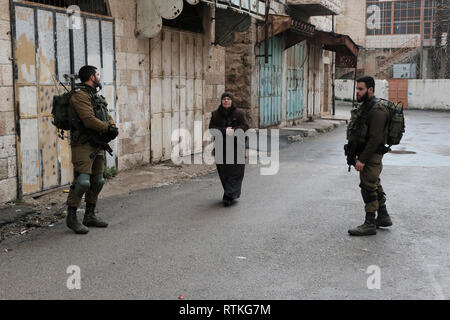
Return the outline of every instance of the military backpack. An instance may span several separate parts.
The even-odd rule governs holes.
[[[405,131],[405,121],[402,102],[396,104],[388,100],[377,98],[376,100],[372,101],[370,106],[363,109],[363,105],[355,107],[351,110],[351,119],[347,129],[347,141],[354,141],[360,143],[364,143],[366,138],[368,128],[366,124],[368,113],[373,105],[377,104],[383,106],[389,114],[388,121],[385,128],[385,138],[384,143],[390,146],[399,144]]]
[[[388,110],[389,114],[389,118],[388,123],[386,127],[385,138],[385,144],[390,146],[399,144],[402,138],[405,131],[405,124],[404,111],[402,103],[400,102],[396,104],[388,100],[384,99],[378,99],[381,104]]]
[[[54,96],[52,104],[52,113],[53,119],[52,124],[58,129],[62,131],[67,130],[72,130],[72,124],[70,119],[69,110],[70,100],[74,90],[72,90],[63,94]]]

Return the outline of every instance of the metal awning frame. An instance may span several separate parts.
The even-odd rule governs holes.
[[[327,50],[348,55],[358,56],[359,48],[348,35],[338,34],[339,33],[321,31],[317,31],[313,38],[312,42],[317,45],[322,45],[325,50]]]
[[[314,25],[298,20],[291,18],[293,17],[282,15],[274,15],[270,14],[269,17],[269,38],[285,32],[285,35],[288,40],[285,44],[285,49],[302,41],[306,39],[314,36],[316,30]],[[257,42],[259,43],[265,40],[264,33],[264,28],[259,26],[258,33]]]

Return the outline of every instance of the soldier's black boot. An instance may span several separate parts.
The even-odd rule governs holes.
[[[85,217],[84,215],[83,223],[84,225],[89,227],[106,228],[109,224],[103,221],[102,221],[95,216],[95,204],[88,204],[87,202],[86,206]]]
[[[366,213],[366,215],[365,222],[361,225],[353,229],[348,230],[349,234],[353,236],[362,236],[375,235],[376,233],[376,227],[375,214],[374,212],[372,213]]]
[[[78,221],[77,216],[77,209],[76,207],[72,207],[68,206],[68,212],[66,220],[67,227],[74,231],[75,233],[80,234],[87,234],[89,231],[89,229]]]
[[[387,210],[386,205],[382,206],[378,209],[378,215],[376,221],[377,228],[378,227],[389,227],[393,224]]]

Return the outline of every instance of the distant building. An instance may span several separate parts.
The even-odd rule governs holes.
[[[436,0],[395,0],[391,1],[379,0],[343,0],[343,13],[337,17],[337,32],[350,35],[363,48],[360,52],[358,63],[358,73],[371,75],[379,79],[391,79],[394,75],[394,65],[398,64],[409,65],[416,68],[416,72],[409,72],[408,76],[415,75],[420,78],[433,78],[432,72],[433,52],[438,34],[437,27],[440,26],[442,46],[446,45],[447,31],[447,24],[446,19],[448,12],[446,1]],[[352,70],[339,70],[336,77],[352,77]],[[441,17],[441,23],[437,23],[438,11]],[[420,61],[423,56],[423,63]]]

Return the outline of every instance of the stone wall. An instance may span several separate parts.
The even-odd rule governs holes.
[[[203,10],[203,23],[205,35],[205,60],[204,80],[204,94],[203,127],[204,131],[208,129],[212,112],[217,109],[221,102],[220,98],[226,87],[226,83],[225,79],[226,71],[225,63],[226,51],[224,47],[212,45],[212,41],[214,32],[213,24],[211,22],[211,18],[212,8],[206,5]]]
[[[0,203],[12,200],[17,197],[16,141],[15,132],[14,102],[13,75],[11,43],[9,0],[0,0],[0,6],[2,9],[0,12]]]
[[[354,86],[355,85],[354,80],[335,80],[335,92],[336,98],[341,100],[346,99],[352,100],[354,91],[356,93]],[[375,94],[378,98],[389,99],[389,85],[387,80],[375,80]]]
[[[136,17],[136,5],[135,1],[110,0],[109,2],[112,16],[115,20],[116,62],[116,102],[117,120],[120,131],[118,146],[118,170],[124,170],[150,163],[150,103],[149,70],[150,66],[149,53],[149,39],[140,40],[135,37]]]
[[[349,35],[355,43],[364,47],[366,46],[366,34],[365,30],[366,8],[366,1],[356,0],[343,0],[342,3],[343,10],[342,10],[341,14],[336,16],[336,31],[337,33]]]
[[[235,43],[231,46],[226,48],[226,57],[225,61],[226,69],[226,90],[234,94],[236,106],[245,109],[249,123],[251,127],[258,127],[259,118],[258,99],[258,63],[255,52],[256,34],[256,26],[253,22],[250,28],[247,32],[236,33]]]

